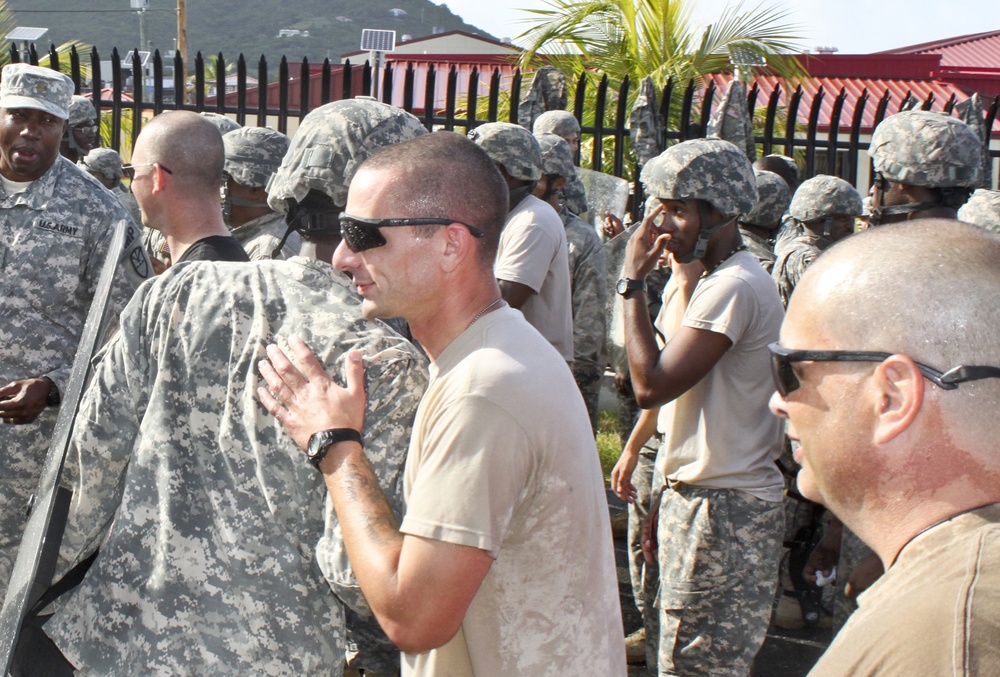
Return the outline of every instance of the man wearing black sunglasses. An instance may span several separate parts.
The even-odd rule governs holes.
[[[929,219],[866,231],[831,248],[806,273],[791,300],[779,343],[770,347],[776,389],[771,410],[789,420],[789,436],[798,443],[799,491],[810,499],[823,503],[876,552],[887,572],[858,599],[859,607],[815,668],[814,675],[909,674],[996,675],[1000,669],[1000,460],[996,449],[1000,403],[1000,314],[996,300],[1000,291],[1000,238],[982,229],[955,221]]]
[[[507,186],[489,156],[472,142],[451,132],[439,132],[388,148],[368,160],[354,177],[341,223],[344,237],[334,256],[334,266],[352,275],[367,317],[404,317],[431,359],[431,379],[415,419],[404,474],[406,510],[401,522],[396,521],[369,468],[367,440],[361,431],[365,398],[360,361],[352,362],[345,389],[336,385],[304,351],[296,350],[297,366],[274,348],[261,368],[269,387],[259,393],[262,401],[305,449],[318,431],[341,431],[323,446],[320,464],[360,589],[386,632],[403,652],[404,675],[625,675],[625,657],[607,506],[593,436],[570,370],[552,346],[519,313],[504,304],[492,267],[507,211]]]

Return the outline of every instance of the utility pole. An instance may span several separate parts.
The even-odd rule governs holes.
[[[182,90],[176,94],[177,98],[180,103],[186,103],[186,92],[187,70],[188,61],[187,56],[187,0],[177,0],[177,52],[181,58],[181,76]]]

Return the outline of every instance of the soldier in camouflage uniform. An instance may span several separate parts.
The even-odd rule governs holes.
[[[240,242],[252,261],[273,258],[287,258],[298,253],[302,243],[296,232],[283,241],[286,230],[284,215],[269,208],[266,186],[273,172],[278,169],[290,143],[286,135],[270,129],[245,127],[223,135],[223,144],[225,149],[223,214],[234,235]]]
[[[81,333],[115,229],[126,229],[126,242],[111,290],[109,316],[120,313],[136,288],[150,273],[150,263],[141,250],[138,233],[122,205],[90,176],[58,154],[74,84],[69,78],[49,69],[15,63],[4,67],[0,84],[0,229],[0,260],[4,269],[0,281],[0,418],[4,423],[0,457],[0,590],[6,589],[25,519],[28,498],[36,486],[57,416],[61,393],[65,391]]]
[[[792,236],[779,240],[775,246],[776,259],[771,275],[777,285],[783,303],[786,307],[795,286],[807,267],[829,246],[854,232],[854,219],[862,214],[863,209],[861,196],[856,189],[843,179],[826,175],[819,175],[802,183],[792,198],[785,227]]]
[[[872,192],[872,226],[917,218],[956,218],[958,209],[966,202],[974,189],[980,187],[982,176],[981,156],[983,143],[966,123],[944,114],[920,110],[908,110],[884,119],[874,131],[869,152],[872,158],[875,174]]]
[[[983,189],[979,189],[974,192],[970,198],[958,211],[958,218],[963,221],[984,227],[995,232],[1000,232],[1000,191]]]
[[[561,137],[568,143],[575,163],[579,153],[582,129],[579,122],[573,114],[565,110],[549,110],[537,117],[531,129],[534,134],[551,133]],[[588,209],[584,184],[575,174],[572,180],[568,180],[564,190],[566,206],[573,214],[584,214]]]
[[[570,212],[561,201],[561,190],[575,174],[570,147],[564,140],[554,133],[536,134],[542,153],[542,175],[534,194],[557,210],[566,230],[570,272],[574,348],[573,373],[587,408],[593,430],[596,435],[600,387],[604,364],[604,345],[606,334],[607,281],[606,259],[601,240],[592,226]]]
[[[117,151],[109,148],[96,148],[79,161],[79,165],[111,191],[127,209],[132,217],[135,225],[141,228],[141,212],[134,197],[124,186],[121,181],[123,174],[123,165],[121,157]]]
[[[425,362],[413,346],[379,322],[364,321],[350,280],[322,261],[297,256],[285,261],[261,261],[254,265],[214,262],[178,265],[142,289],[122,317],[121,333],[107,348],[77,419],[65,480],[76,492],[60,560],[64,569],[101,544],[100,553],[81,585],[63,600],[45,629],[66,658],[84,674],[218,674],[341,675],[344,655],[343,603],[364,606],[340,542],[336,515],[324,503],[323,478],[276,421],[254,400],[260,381],[257,368],[268,344],[306,341],[335,379],[343,383],[347,351],[362,350],[367,368],[366,453],[386,493],[402,512],[402,470],[413,414],[427,380]],[[304,228],[336,219],[355,165],[383,144],[424,133],[418,121],[401,110],[373,102],[345,101],[315,109],[302,122],[288,158],[272,184],[272,198],[287,206]],[[326,207],[307,200],[313,191],[327,198]],[[337,239],[330,231],[312,238]]]
[[[502,233],[496,261],[495,271],[505,301],[514,308],[521,310],[526,319],[553,345],[568,364],[573,362],[573,332],[570,276],[565,229],[556,211],[532,194],[542,174],[541,150],[534,137],[524,128],[508,123],[485,123],[469,132],[469,138],[486,151],[508,182],[510,212]]]
[[[768,400],[773,390],[767,345],[777,339],[783,311],[773,283],[742,243],[735,218],[752,211],[757,201],[754,176],[745,152],[720,139],[698,139],[677,144],[646,164],[641,175],[646,193],[661,201],[631,236],[617,290],[625,299],[626,346],[636,398],[643,408],[661,407],[656,427],[664,434],[656,473],[666,481],[653,501],[648,522],[657,538],[660,576],[658,669],[661,675],[746,674],[764,639],[776,586],[783,528],[782,478],[774,462],[780,453],[780,425],[766,418]],[[660,317],[666,322],[677,312],[683,317],[675,333],[665,323],[660,333],[672,337],[660,349],[645,305],[645,277],[667,253],[682,264],[701,260],[703,275],[676,282],[688,293],[674,295],[674,308],[665,305]]]
[[[766,271],[770,274],[775,261],[774,246],[774,236],[791,201],[791,194],[785,181],[778,175],[768,171],[754,170],[758,195],[758,203],[752,212],[739,218],[739,227],[742,238],[749,251],[756,256]]]
[[[100,145],[99,127],[96,110],[90,99],[77,95],[73,95],[69,110],[68,124],[60,148],[60,153],[72,162],[77,163],[91,151]]]

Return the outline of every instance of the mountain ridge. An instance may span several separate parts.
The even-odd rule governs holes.
[[[406,35],[416,38],[439,32],[459,30],[493,39],[492,35],[463,21],[443,3],[439,5],[429,0],[298,0],[287,2],[268,0],[189,0],[187,4],[188,57],[191,62],[199,51],[206,58],[222,53],[227,61],[234,62],[240,53],[253,61],[263,56],[275,63],[282,55],[294,62],[306,58],[316,63],[326,58],[338,63],[342,54],[359,50],[362,28],[395,30],[397,43]],[[126,0],[7,0],[6,4],[13,16],[14,25],[46,27],[50,30],[35,47],[42,53],[51,43],[60,44],[74,39],[95,47],[102,59],[108,59],[115,46],[122,56],[140,43],[140,16],[138,11],[128,9]],[[146,42],[150,51],[159,50],[162,56],[174,48],[177,28],[175,0],[149,0],[144,16]]]

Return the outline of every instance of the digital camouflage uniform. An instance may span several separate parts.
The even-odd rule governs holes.
[[[572,372],[585,402],[593,429],[596,435],[599,396],[604,364],[604,344],[606,335],[607,269],[606,258],[600,238],[594,228],[564,207],[559,213],[566,230],[570,274],[574,353]],[[568,182],[575,174],[570,148],[566,141],[552,133],[535,134],[542,152],[542,170],[544,174],[558,176]]]
[[[760,170],[754,170],[757,185],[758,199],[756,207],[748,214],[740,217],[739,226],[742,238],[749,251],[756,256],[766,271],[770,274],[775,260],[773,234],[781,224],[781,220],[790,203],[791,195],[787,185],[781,177],[771,172]],[[757,233],[749,231],[745,226],[751,226],[772,232],[772,238],[765,238]]]
[[[76,350],[107,252],[116,229],[126,229],[126,244],[112,288],[108,315],[119,314],[138,285],[151,274],[150,263],[142,251],[138,230],[121,204],[96,179],[59,155],[47,172],[21,192],[9,196],[0,185],[0,266],[0,383],[44,376],[50,377],[61,393],[65,393]],[[24,524],[27,499],[36,487],[57,416],[57,407],[48,407],[31,424],[3,425],[0,434],[0,588],[5,591]],[[23,63],[4,68],[3,92],[9,93],[12,88],[31,85],[32,73]],[[60,75],[61,80],[44,85],[56,96],[60,87],[67,103],[73,88],[70,79]]]
[[[702,487],[675,480],[670,466],[702,459],[688,459],[682,454],[695,452],[668,447],[674,441],[665,436],[657,459],[659,486],[658,558],[660,587],[656,605],[659,609],[659,650],[656,665],[660,675],[748,674],[752,660],[764,640],[776,585],[782,533],[781,484],[776,468],[760,487],[742,489],[716,488],[729,480],[719,476]],[[647,195],[663,199],[702,199],[730,219],[752,211],[756,203],[755,181],[746,153],[729,142],[717,139],[698,139],[677,144],[646,164],[641,175]],[[766,461],[778,448],[777,427],[773,442],[757,440],[743,451],[747,468],[769,467]],[[757,313],[777,321],[777,298],[769,299],[767,314],[755,292],[748,292],[730,300],[735,304],[753,303]],[[679,415],[683,408],[703,406],[702,391],[688,391],[673,407],[671,415]],[[766,321],[760,318],[750,331],[754,345],[766,334],[777,335],[778,326],[755,326]],[[744,368],[751,358],[746,345],[732,347],[736,368]],[[705,240],[729,221],[712,228],[700,227]],[[717,421],[709,425],[742,425],[736,421]],[[697,415],[683,415],[683,425]],[[712,369],[726,369],[724,360]],[[754,371],[763,372],[760,362],[756,362]],[[697,244],[692,259],[700,256]],[[696,288],[694,301],[705,281]],[[766,361],[763,353],[752,358]],[[749,407],[741,416],[753,414]],[[767,406],[761,401],[753,409]],[[676,423],[670,418],[667,429]]]
[[[607,277],[605,256],[600,238],[592,226],[564,208],[560,214],[566,229],[570,271],[574,348],[573,374],[585,402],[595,434],[597,429],[598,405],[602,376],[604,369],[604,345],[606,334]]]
[[[270,206],[277,211],[288,209],[287,199],[302,201],[312,189],[330,196],[336,208],[342,209],[346,204],[349,185],[356,171],[367,158],[381,148],[428,133],[417,118],[394,106],[373,101],[356,99],[333,102],[311,111],[302,121],[280,166],[272,176],[267,187]],[[383,675],[399,674],[400,652],[388,639],[363,599],[358,584],[348,572],[346,551],[343,546],[335,514],[329,509],[323,540],[318,550],[320,568],[346,608],[346,659],[349,667]],[[399,454],[392,457],[393,463],[377,464],[373,467],[391,509],[400,522],[404,510],[403,497],[396,480],[404,464],[406,449],[401,449]],[[408,327],[395,323],[395,318],[388,323],[401,334]]]
[[[255,390],[264,383],[257,370],[269,342],[283,346],[292,333],[302,338],[342,385],[347,351],[360,349],[366,356],[365,454],[392,494],[401,492],[401,472],[413,415],[427,380],[424,362],[413,347],[382,324],[363,320],[349,280],[326,263],[299,257],[284,262],[179,264],[140,290],[121,318],[121,331],[105,350],[78,414],[64,480],[76,494],[59,559],[64,569],[100,545],[99,555],[81,585],[61,600],[45,629],[66,657],[83,673],[97,675],[168,674],[211,675],[339,675],[344,643],[342,609],[320,569],[332,559],[324,539],[333,527],[323,479],[278,422],[256,400]],[[351,573],[342,568],[327,577],[349,579]]]
[[[776,259],[771,274],[777,285],[783,303],[786,308],[792,292],[808,266],[827,248],[833,243],[825,231],[826,220],[835,216],[860,216],[863,212],[862,198],[856,189],[843,179],[827,175],[819,175],[802,183],[796,191],[789,207],[789,217],[784,225],[788,236],[779,239],[775,246]]]
[[[246,127],[226,133],[223,137],[225,153],[224,175],[227,183],[232,180],[243,186],[264,188],[272,175],[278,169],[290,143],[290,139],[284,134],[267,128]],[[287,227],[283,214],[277,212],[257,217],[232,229],[232,233],[243,247],[251,261],[270,259],[285,234]],[[276,258],[285,259],[298,253],[301,247],[301,241],[298,233],[292,233],[284,243]],[[228,223],[228,206],[237,200],[226,190],[226,213]],[[265,207],[267,203],[263,202],[259,204],[246,204],[240,206]]]
[[[968,201],[958,210],[958,218],[963,221],[984,227],[1000,234],[1000,191],[980,189],[975,191]]]

